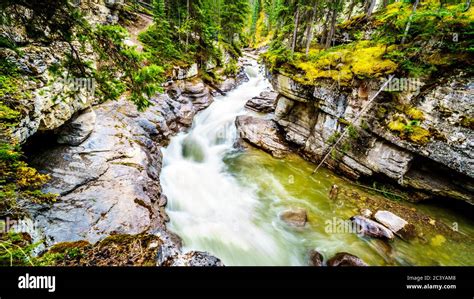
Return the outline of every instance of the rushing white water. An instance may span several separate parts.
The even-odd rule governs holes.
[[[252,66],[248,66],[246,70],[250,80],[225,96],[218,97],[210,107],[196,116],[193,126],[188,132],[184,132],[172,138],[170,145],[163,151],[164,157],[161,181],[164,193],[168,198],[168,213],[171,219],[170,228],[182,238],[186,249],[207,251],[219,257],[227,265],[287,265],[301,263],[279,243],[284,241],[272,235],[272,223],[257,223],[256,212],[260,205],[254,189],[240,185],[235,178],[225,172],[224,156],[234,150],[236,131],[234,123],[237,116],[248,113],[244,108],[246,101],[269,87],[269,83],[265,78],[255,61]]]

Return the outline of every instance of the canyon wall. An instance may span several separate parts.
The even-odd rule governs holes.
[[[409,90],[395,93],[384,91],[374,100],[367,112],[359,120],[355,119],[358,113],[368,102],[382,84],[383,80],[360,81],[353,87],[338,86],[337,83],[322,82],[317,86],[304,85],[281,73],[276,73],[269,75],[273,86],[279,94],[276,103],[274,119],[280,127],[286,139],[306,158],[317,163],[327,154],[331,146],[349,125],[348,133],[325,162],[327,166],[353,179],[368,177],[375,177],[385,179],[415,191],[410,199],[415,201],[435,196],[459,199],[474,204],[473,193],[474,162],[473,157],[474,134],[472,126],[474,83],[473,78],[460,75],[449,77],[430,86],[421,83],[416,90]]]

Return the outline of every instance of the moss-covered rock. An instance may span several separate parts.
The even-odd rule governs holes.
[[[163,242],[158,236],[147,234],[140,234],[138,235],[113,235],[102,240],[93,245],[86,241],[67,242],[56,244],[38,259],[39,265],[70,266],[156,266],[156,257]]]

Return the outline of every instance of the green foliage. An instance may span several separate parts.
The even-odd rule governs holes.
[[[238,73],[239,69],[237,63],[235,61],[231,61],[225,66],[224,73],[227,76],[234,76]]]
[[[146,31],[140,34],[139,39],[145,46],[145,50],[149,55],[152,62],[163,67],[167,71],[173,65],[187,65],[197,61],[199,66],[203,69],[210,61],[222,67],[222,47],[236,59],[240,54],[240,47],[242,43],[242,30],[245,24],[249,10],[248,0],[239,0],[235,1],[225,0],[171,1],[155,0],[154,5],[154,16],[155,24]]]
[[[341,133],[336,131],[332,135],[328,137],[327,142],[328,144],[332,145],[337,142],[338,138],[339,139],[341,135]]]
[[[263,54],[262,56],[265,62],[270,68],[272,70],[276,70],[288,63],[292,63],[292,56],[290,50],[285,47],[281,41],[276,40],[271,43],[270,50]]]
[[[2,2],[2,10],[14,17],[7,20],[11,27],[19,23],[26,27],[31,39],[47,42],[61,41],[69,44],[71,52],[66,54],[66,59],[60,63],[50,67],[50,71],[53,76],[60,75],[65,71],[70,75],[80,77],[95,77],[98,94],[101,100],[116,99],[125,91],[130,90],[130,99],[136,103],[139,109],[145,109],[149,104],[148,98],[154,95],[153,91],[159,91],[157,87],[164,80],[157,66],[140,70],[153,64],[147,61],[147,57],[137,52],[123,43],[128,34],[127,30],[119,25],[100,25],[92,27],[83,16],[81,11],[71,5],[68,0],[52,1],[40,0],[30,1],[23,0]],[[83,60],[83,53],[90,46],[99,57],[99,62],[96,68],[92,62]],[[19,84],[7,84],[13,79],[9,78],[9,81],[0,79],[3,85],[0,91],[3,95],[7,93],[16,93],[9,88]],[[27,17],[23,17],[20,7],[33,10],[33,14]],[[13,69],[1,62],[0,69]],[[156,75],[153,79],[150,74]],[[78,41],[81,46],[76,46]],[[132,85],[137,80],[138,84]],[[46,36],[44,32],[50,32]]]
[[[347,127],[348,133],[350,138],[355,139],[359,138],[359,133],[357,129],[357,128],[352,125],[350,125]]]
[[[11,232],[7,233],[0,233],[0,266],[34,266],[32,255],[32,251],[40,244],[31,244],[31,238],[28,234],[24,233],[18,233]]]
[[[221,28],[220,33],[228,43],[233,44],[235,41],[235,35],[240,35],[244,27],[249,11],[249,4],[248,0],[223,0],[223,9],[221,17],[221,24],[223,24]]]
[[[17,65],[7,59],[1,59],[0,62],[0,73],[2,77],[7,76],[17,76],[19,71]]]
[[[126,29],[119,25],[99,25],[96,30],[95,34],[102,39],[107,39],[112,43],[115,45],[122,45],[123,40],[128,37],[128,32]]]
[[[364,14],[358,15],[335,26],[335,34],[331,33],[331,20],[340,21],[341,1],[283,1],[283,7],[278,10],[278,30],[268,52],[263,57],[271,69],[277,69],[305,84],[316,84],[317,81],[330,79],[342,85],[351,84],[353,78],[368,79],[383,76],[396,72],[400,76],[427,77],[457,68],[463,68],[473,72],[472,63],[474,22],[473,8],[465,9],[464,1],[452,1],[444,4],[439,1],[421,1],[414,13],[413,8],[414,1],[401,1],[390,4],[384,9],[379,9],[369,18]],[[260,9],[258,15],[254,13],[254,35],[258,37],[260,17],[268,28],[269,9]],[[308,34],[311,30],[315,31],[315,40],[313,43]],[[312,8],[316,8],[316,18],[312,18]],[[360,6],[363,1],[352,1],[356,6]],[[335,36],[334,40],[327,41],[331,36]],[[290,51],[294,45],[296,52]],[[293,42],[293,34],[297,38]]]
[[[102,63],[95,72],[95,78],[99,84],[99,93],[106,99],[115,99],[122,94],[126,90],[130,91],[130,100],[135,103],[138,109],[142,110],[150,105],[149,98],[153,96],[158,92],[162,90],[161,85],[164,80],[163,75],[164,69],[154,64],[149,64],[150,57],[149,53],[140,53],[135,48],[125,45],[123,41],[128,34],[125,28],[117,25],[106,25],[99,26],[95,32],[95,46],[100,50],[99,54],[108,63]],[[120,72],[122,76],[117,76]]]
[[[16,43],[9,38],[5,36],[1,35],[0,38],[0,48],[8,48],[13,50],[17,50],[17,46]]]
[[[0,127],[7,126],[11,126],[16,125],[18,120],[19,120],[20,114],[19,112],[12,109],[0,102]]]
[[[139,36],[139,40],[145,45],[145,49],[151,56],[154,62],[159,63],[163,65],[167,65],[179,60],[183,58],[183,54],[177,49],[175,44],[172,39],[169,33],[169,28],[161,26],[158,24],[154,24],[146,31],[142,32]]]
[[[459,4],[443,6],[437,1],[421,2],[416,12],[412,13],[412,6],[401,2],[390,5],[378,15],[376,24],[379,25],[377,38],[390,43],[398,43],[404,34],[408,22],[410,22],[410,29],[406,38],[407,43],[400,46],[398,50],[387,54],[387,58],[392,59],[400,65],[400,71],[414,77],[430,76],[434,72],[467,63],[464,67],[473,66],[469,51],[473,46],[473,25],[474,17],[471,9],[465,12],[463,4]]]
[[[150,65],[142,68],[137,71],[132,71],[133,81],[132,80],[131,97],[132,101],[136,104],[139,110],[142,110],[150,105],[150,103],[148,99],[157,93],[163,91],[161,84],[162,80],[160,78],[164,71],[163,68],[156,65]]]

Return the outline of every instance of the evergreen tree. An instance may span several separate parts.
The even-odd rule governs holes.
[[[245,24],[248,15],[249,9],[249,4],[248,0],[223,0],[223,8],[221,18],[221,33],[225,40],[230,43],[234,43],[234,36],[241,34]]]

